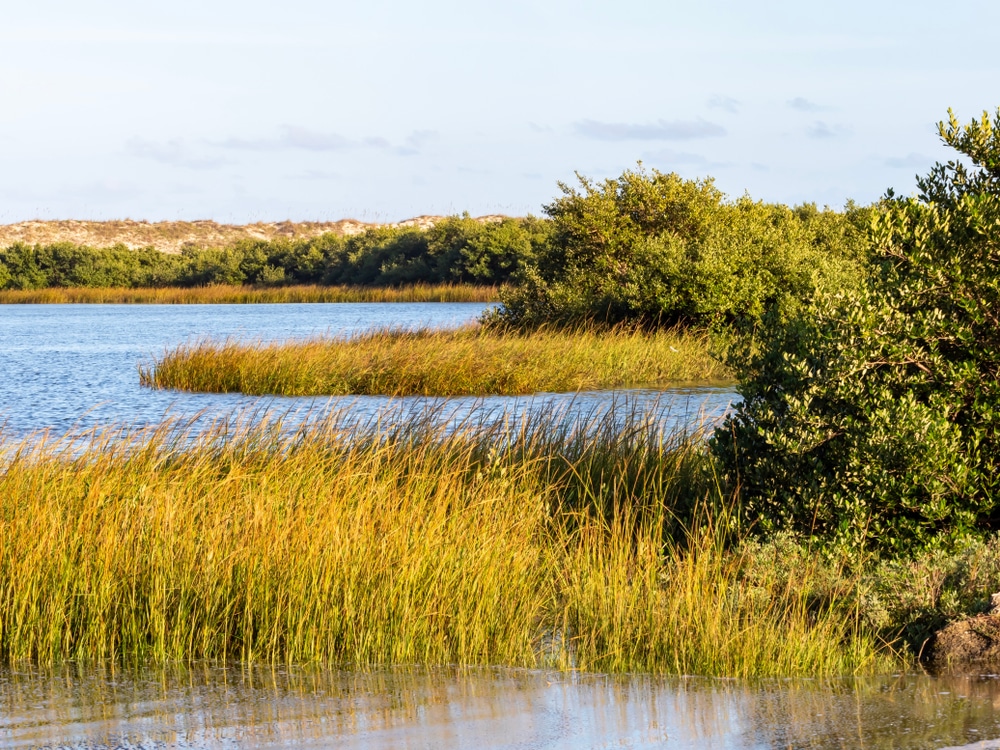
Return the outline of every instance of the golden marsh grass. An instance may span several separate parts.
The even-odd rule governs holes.
[[[59,304],[74,303],[97,304],[218,304],[289,303],[400,302],[495,302],[499,295],[497,287],[466,285],[433,285],[425,284],[393,288],[307,285],[268,287],[217,285],[187,288],[177,287],[153,288],[94,288],[90,287],[48,288],[33,290],[0,290],[0,304]]]
[[[744,676],[846,673],[882,669],[894,664],[873,640],[858,630],[849,604],[834,600],[817,609],[806,600],[810,571],[796,576],[802,588],[756,581],[750,594],[739,552],[727,551],[709,524],[688,532],[677,523],[678,511],[694,502],[717,508],[700,438],[664,435],[635,416],[612,414],[579,429],[549,415],[510,427],[469,425],[450,432],[427,419],[406,425],[356,425],[332,417],[289,432],[277,425],[236,423],[195,434],[174,425],[123,438],[115,429],[81,439],[5,441],[0,460],[0,660],[49,664],[67,659],[154,663],[199,659],[346,664],[487,664]]]
[[[257,395],[311,396],[334,395],[513,395],[540,392],[560,392],[722,381],[728,377],[727,369],[710,353],[714,342],[707,334],[680,330],[649,332],[624,327],[605,332],[599,329],[509,331],[471,325],[457,330],[380,330],[353,337],[320,338],[282,343],[196,342],[171,349],[151,363],[140,367],[140,380],[145,386],[201,392],[238,392]]]

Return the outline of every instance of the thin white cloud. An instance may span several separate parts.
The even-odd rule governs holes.
[[[815,139],[833,139],[842,137],[851,134],[848,128],[838,124],[829,124],[823,121],[817,121],[806,128],[806,133],[808,137]]]
[[[138,138],[130,138],[126,144],[126,148],[132,155],[153,160],[164,164],[194,169],[213,169],[231,163],[228,159],[213,157],[204,157],[193,155],[182,139],[173,139],[164,143],[157,143]]]
[[[291,149],[319,152],[331,152],[370,148],[381,150],[403,156],[418,154],[423,145],[437,137],[436,131],[420,130],[414,131],[408,136],[404,145],[394,145],[386,138],[379,136],[371,136],[359,139],[352,139],[338,133],[318,131],[299,126],[287,125],[282,128],[282,134],[275,138],[264,138],[250,139],[231,137],[221,141],[212,142],[212,145],[225,149],[259,151],[275,151]]]
[[[112,44],[135,45],[183,45],[268,47],[275,46],[302,46],[302,39],[289,34],[277,34],[269,30],[249,31],[189,28],[180,29],[136,27],[88,26],[61,26],[51,24],[44,26],[6,26],[0,30],[0,41],[27,42],[42,44],[84,44],[93,46]]]
[[[319,181],[340,180],[344,176],[340,173],[321,170],[310,169],[300,174],[293,176],[292,179],[301,180]]]
[[[440,135],[438,131],[432,130],[415,130],[407,137],[406,142],[409,146],[415,149],[419,149],[428,143],[439,139]]]
[[[742,103],[733,97],[721,95],[714,95],[707,103],[708,107],[723,110],[732,114],[738,114]]]
[[[831,107],[813,102],[803,97],[799,96],[787,101],[787,106],[801,112],[814,113],[818,112],[831,111]]]
[[[357,147],[360,143],[349,139],[336,133],[324,133],[297,126],[284,126],[282,134],[276,138],[266,138],[248,139],[232,137],[211,144],[223,148],[236,150],[271,151],[287,149],[299,149],[313,151],[334,151]]]
[[[642,160],[652,162],[663,164],[689,164],[706,165],[709,163],[707,158],[699,154],[687,152],[680,152],[669,149],[663,149],[655,151],[647,151],[642,154]]]
[[[726,130],[722,126],[699,118],[695,120],[682,120],[668,121],[662,119],[652,124],[611,123],[589,120],[584,120],[574,123],[574,128],[578,134],[597,140],[612,141],[641,140],[686,140],[707,137],[716,137],[726,135]]]
[[[355,145],[352,141],[336,133],[323,133],[296,126],[285,126],[283,134],[279,140],[280,146],[311,151],[335,151],[347,149]]]
[[[930,157],[917,153],[912,152],[902,157],[889,157],[884,160],[884,164],[889,167],[896,168],[925,168],[932,164],[935,160]]]

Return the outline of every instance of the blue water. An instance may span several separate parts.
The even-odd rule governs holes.
[[[245,397],[239,394],[195,394],[141,388],[136,367],[178,344],[206,338],[269,341],[325,335],[349,335],[377,327],[454,327],[474,320],[486,306],[478,303],[347,303],[341,304],[208,305],[0,305],[0,419],[6,420],[5,435],[22,436],[44,428],[60,433],[110,424],[139,426],[161,422],[166,415],[186,420],[201,414],[206,420],[238,410],[291,412],[291,420],[308,413],[314,416],[330,410],[347,411],[361,420],[388,413],[399,419],[432,408],[444,418],[455,419],[484,414],[494,418],[517,418],[526,411],[551,408],[587,413],[605,408],[613,402],[641,409],[654,408],[670,426],[683,426],[720,416],[735,396],[726,388],[687,388],[668,391],[640,390],[625,393],[537,394],[533,396],[449,399],[364,397],[306,399]]]

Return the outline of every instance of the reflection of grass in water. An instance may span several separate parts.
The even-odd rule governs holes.
[[[330,338],[284,343],[203,342],[179,346],[140,370],[140,381],[147,386],[205,392],[235,392],[297,396],[368,394],[409,395],[501,395],[605,389],[645,385],[655,386],[673,383],[718,381],[728,376],[727,370],[710,352],[713,342],[706,333],[675,330],[649,333],[633,329],[534,330],[523,334],[474,326],[457,330],[431,331],[380,330],[351,338]]]
[[[333,418],[291,434],[263,426],[232,426],[194,437],[164,427],[130,442],[100,434],[85,446],[58,441],[6,444],[0,478],[0,656],[8,661],[113,660],[137,663],[198,658],[360,664],[486,664],[570,666],[613,671],[640,670],[744,676],[839,673],[884,667],[888,660],[856,626],[853,611],[843,600],[808,601],[809,567],[804,567],[795,588],[778,579],[757,581],[749,596],[740,577],[745,560],[719,543],[720,513],[701,513],[704,524],[689,535],[679,522],[696,508],[719,507],[700,438],[661,435],[638,415],[611,414],[579,429],[548,415],[512,428],[474,426],[448,433],[428,419],[403,426],[351,426]]]
[[[182,304],[299,303],[392,302],[492,302],[498,299],[498,288],[490,286],[420,284],[406,287],[389,288],[308,285],[265,287],[219,285],[185,288],[176,287],[158,288],[49,288],[33,290],[0,290],[0,304],[37,303]]]
[[[370,745],[379,731],[406,732],[409,739],[420,740],[433,730],[483,737],[502,730],[508,743],[533,736],[542,713],[568,711],[575,717],[573,740],[580,746],[609,746],[645,731],[644,743],[706,747],[727,746],[751,736],[759,747],[841,747],[850,736],[850,745],[873,749],[902,747],[961,745],[995,734],[995,701],[1000,701],[997,680],[956,679],[938,680],[919,675],[843,680],[734,681],[573,674],[490,668],[401,668],[342,672],[328,669],[237,665],[227,668],[198,662],[126,671],[72,664],[53,669],[19,668],[1,676],[0,704],[10,736],[29,737],[36,746],[94,746],[96,730],[134,739],[180,732],[189,746],[211,745],[221,731],[237,731],[245,744],[340,740],[361,732]],[[142,704],[143,711],[122,710]],[[636,715],[645,720],[637,730]]]

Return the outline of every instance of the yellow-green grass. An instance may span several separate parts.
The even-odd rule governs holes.
[[[176,347],[140,369],[140,380],[145,386],[201,392],[235,392],[292,396],[357,395],[513,395],[540,392],[560,392],[724,381],[730,374],[711,351],[717,342],[705,333],[677,330],[650,332],[622,327],[610,331],[597,329],[509,331],[473,325],[456,330],[379,330],[355,337],[339,337],[275,343],[252,343],[203,341]]]
[[[513,428],[472,426],[449,433],[425,419],[404,427],[359,426],[331,418],[293,432],[265,426],[225,426],[196,435],[166,428],[124,439],[113,430],[81,440],[5,442],[0,459],[0,661],[49,664],[69,659],[144,664],[200,659],[348,665],[477,664],[740,676],[841,674],[897,667],[893,655],[861,630],[847,597],[812,604],[808,563],[795,577],[795,588],[784,578],[744,580],[745,553],[727,551],[710,523],[719,511],[706,510],[692,533],[675,522],[685,503],[719,508],[702,443],[697,437],[666,437],[634,417],[615,414],[577,431],[548,416]]]
[[[224,285],[184,288],[177,287],[155,288],[93,288],[89,287],[51,288],[32,290],[0,290],[0,304],[83,303],[140,304],[201,304],[339,302],[490,302],[498,300],[498,289],[492,286],[419,284],[403,287],[383,288],[371,287],[306,285],[271,287]]]

